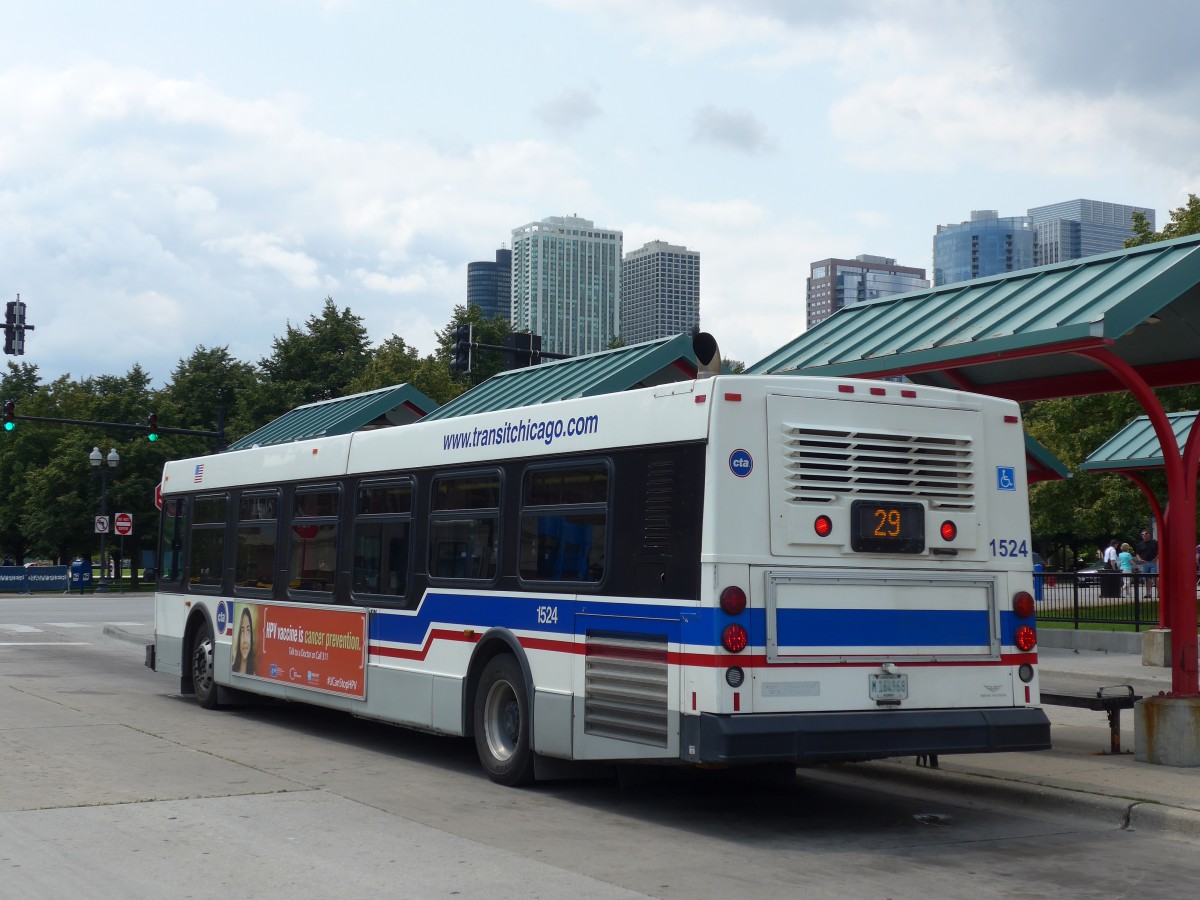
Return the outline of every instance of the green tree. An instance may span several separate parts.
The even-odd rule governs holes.
[[[163,426],[216,431],[219,417],[224,416],[226,438],[228,443],[266,423],[249,421],[249,415],[243,415],[243,407],[254,406],[260,395],[260,375],[250,364],[236,360],[230,355],[227,347],[209,348],[199,345],[187,359],[180,360],[170,380],[157,396],[159,421]],[[158,443],[168,450],[169,459],[212,452],[213,439],[173,435],[164,438]]]
[[[1170,214],[1171,221],[1159,232],[1154,232],[1143,214],[1134,211],[1132,218],[1133,237],[1125,241],[1125,247],[1133,247],[1193,234],[1200,233],[1200,198],[1195,194],[1189,193],[1187,203],[1182,207],[1172,210]]]
[[[339,310],[332,298],[327,296],[320,314],[309,317],[303,330],[287,324],[284,336],[275,338],[272,354],[258,362],[268,389],[257,398],[259,406],[277,406],[274,412],[267,415],[267,421],[297,406],[343,396],[348,386],[364,372],[369,359],[369,343],[366,329],[360,317],[354,315],[349,308]]]
[[[393,335],[372,351],[370,359],[363,373],[348,386],[348,394],[375,390],[401,384],[410,384],[441,405],[464,391],[467,385],[452,379],[447,363],[436,354],[420,358],[416,348],[407,344],[401,336]]]

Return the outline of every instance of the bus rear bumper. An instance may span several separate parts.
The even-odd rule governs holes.
[[[945,710],[902,710],[824,713],[683,716],[680,755],[684,762],[714,764],[745,764],[774,762],[815,763],[831,761],[855,761],[917,755],[1041,750],[1050,748],[1050,722],[1039,708],[985,708]]]

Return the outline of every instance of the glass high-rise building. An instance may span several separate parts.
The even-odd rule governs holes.
[[[691,332],[699,326],[700,261],[698,252],[661,241],[652,241],[624,256],[621,275],[620,334],[625,343],[629,345]]]
[[[1028,216],[1007,217],[1001,218],[996,210],[977,210],[971,212],[970,220],[959,224],[939,225],[933,240],[934,285],[939,286],[1032,267],[1034,263],[1034,229]]]
[[[511,324],[516,331],[527,330],[542,337],[542,350],[577,356],[604,350],[619,332],[618,303],[620,298],[623,232],[596,226],[592,221],[573,216],[551,217],[512,230]]]
[[[1151,229],[1155,229],[1155,210],[1147,208],[1099,201],[1078,199],[1028,209],[1028,215],[1033,225],[1035,236],[1034,265],[1043,265],[1092,256],[1123,249],[1125,240],[1133,236],[1132,217],[1135,212],[1145,216]]]
[[[895,294],[904,293],[929,287],[925,269],[896,265],[896,259],[860,253],[854,260],[832,258],[810,263],[810,276],[806,282],[806,313],[807,327],[811,328],[843,307]]]
[[[512,251],[502,248],[496,251],[496,262],[481,261],[469,263],[467,273],[467,305],[479,307],[487,318],[511,319],[511,275]]]

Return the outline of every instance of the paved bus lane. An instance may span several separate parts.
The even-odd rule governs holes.
[[[210,713],[177,694],[177,679],[145,670],[136,628],[109,628],[86,647],[0,648],[0,862],[10,874],[0,888],[3,897],[204,897],[315,898],[364,889],[380,896],[547,897],[1004,897],[1022,895],[1171,897],[1200,875],[1194,847],[1159,833],[1123,830],[1107,817],[1052,804],[1008,803],[1002,793],[952,783],[916,786],[889,775],[896,762],[805,770],[794,776],[734,777],[724,772],[664,781],[641,769],[621,787],[615,779],[560,781],[520,790],[499,787],[483,776],[469,741],[417,734],[312,708],[261,703]],[[1011,754],[1037,767],[1043,754]]]

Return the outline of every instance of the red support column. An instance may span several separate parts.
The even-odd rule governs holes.
[[[1200,457],[1200,440],[1194,427],[1189,436],[1184,455],[1180,453],[1176,436],[1156,395],[1135,369],[1111,351],[1101,348],[1075,351],[1101,364],[1116,376],[1132,393],[1148,416],[1160,443],[1167,482],[1167,528],[1159,547],[1165,544],[1166,552],[1160,571],[1160,602],[1170,607],[1166,619],[1171,630],[1172,674],[1172,694],[1179,696],[1200,696],[1200,680],[1197,669],[1198,623],[1195,589],[1194,550],[1196,540],[1195,513],[1196,460]]]

